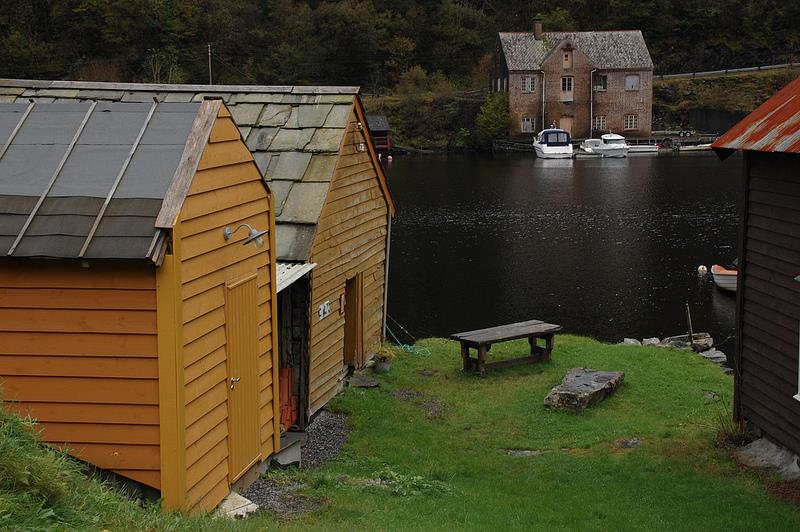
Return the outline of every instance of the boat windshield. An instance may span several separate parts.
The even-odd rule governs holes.
[[[603,139],[603,142],[607,144],[617,144],[621,145],[626,143],[624,138],[615,138],[613,139]]]
[[[566,132],[560,131],[552,131],[546,133],[543,135],[544,139],[543,138],[544,143],[550,146],[565,146],[569,144],[569,136]]]

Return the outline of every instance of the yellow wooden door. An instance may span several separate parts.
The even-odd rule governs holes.
[[[257,274],[253,274],[246,277],[226,283],[226,296],[225,305],[227,358],[228,418],[229,481],[234,482],[258,461],[260,453],[259,430],[259,380],[257,359],[258,355]]]

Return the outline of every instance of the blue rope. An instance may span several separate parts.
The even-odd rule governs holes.
[[[400,341],[388,325],[386,327],[389,334],[392,338],[397,347],[408,353],[420,356],[429,356],[432,354],[430,348],[424,347],[419,347],[415,345],[411,344],[405,344]]]

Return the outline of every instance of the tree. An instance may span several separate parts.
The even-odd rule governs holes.
[[[505,137],[509,134],[510,118],[508,110],[508,98],[507,93],[502,92],[493,93],[488,97],[486,102],[480,109],[475,121],[475,137],[479,146],[485,148],[489,148],[493,140]]]

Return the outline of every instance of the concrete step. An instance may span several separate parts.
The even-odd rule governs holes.
[[[305,443],[306,439],[306,433],[299,431],[292,431],[281,434],[281,449],[276,453],[272,457],[275,462],[281,466],[297,465],[298,467],[301,465],[302,453],[302,447]]]
[[[232,491],[220,504],[218,508],[218,514],[230,518],[242,518],[258,510],[258,506],[253,502],[234,491]]]

